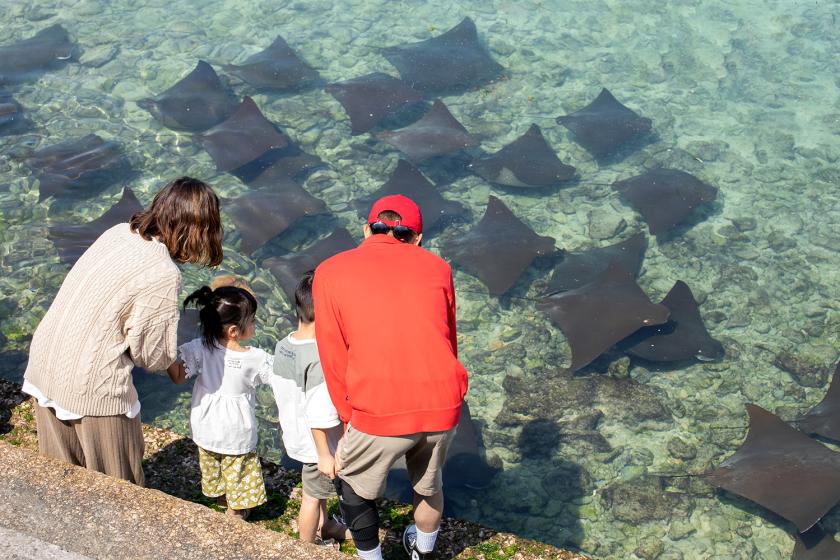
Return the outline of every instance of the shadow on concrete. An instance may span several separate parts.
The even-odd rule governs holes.
[[[28,396],[20,392],[20,385],[13,383],[0,378],[0,435],[8,433],[14,428],[10,422],[13,409],[26,400]]]

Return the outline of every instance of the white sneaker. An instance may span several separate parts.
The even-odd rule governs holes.
[[[415,546],[417,538],[417,529],[415,524],[407,526],[403,534],[403,544],[405,549],[411,560],[423,560],[431,557],[429,554],[420,552]]]

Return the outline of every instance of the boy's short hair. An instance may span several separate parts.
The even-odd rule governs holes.
[[[401,220],[402,216],[398,213],[392,210],[384,210],[377,215],[377,219],[386,220],[392,221]]]
[[[315,321],[314,307],[312,293],[312,284],[314,277],[314,269],[304,273],[295,290],[295,301],[298,320],[304,323],[311,323]]]

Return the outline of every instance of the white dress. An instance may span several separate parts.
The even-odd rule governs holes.
[[[273,357],[264,351],[253,347],[243,353],[221,347],[207,348],[200,339],[195,339],[179,347],[179,357],[183,361],[187,377],[197,376],[192,395],[190,426],[193,441],[200,447],[208,451],[228,455],[241,455],[255,451],[258,439],[258,432],[255,412],[256,402],[255,392],[256,386],[269,381],[273,366]]]

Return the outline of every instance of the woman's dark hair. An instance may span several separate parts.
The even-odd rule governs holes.
[[[312,285],[314,277],[314,269],[304,273],[295,290],[295,301],[298,320],[304,323],[312,323],[315,319],[314,306],[312,292]]]
[[[251,293],[244,289],[232,286],[223,286],[213,290],[207,286],[203,286],[186,298],[184,302],[184,308],[193,303],[200,308],[199,316],[202,333],[202,339],[205,346],[211,349],[217,347],[224,336],[224,328],[228,325],[236,325],[241,332],[245,332],[248,326],[254,319],[258,305],[256,299]]]
[[[166,245],[173,260],[183,263],[191,263],[209,266],[218,266],[223,259],[222,241],[222,230],[218,198],[210,186],[200,180],[188,177],[181,177],[172,181],[156,194],[150,207],[133,215],[130,221],[131,230],[149,241],[154,236]]]

